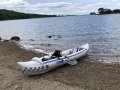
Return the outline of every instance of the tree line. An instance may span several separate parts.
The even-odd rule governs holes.
[[[120,9],[115,9],[113,10],[105,8],[99,8],[98,11],[99,14],[116,14],[120,13]]]
[[[17,12],[12,10],[0,9],[0,20],[6,20],[19,19],[25,19],[34,18],[38,18],[51,17],[56,17],[56,15],[51,15],[37,14],[31,14],[27,13]]]
[[[107,8],[99,8],[98,11],[98,15],[108,14],[119,14],[120,13],[120,9],[116,9],[112,10]],[[91,12],[90,15],[97,15],[95,12]]]

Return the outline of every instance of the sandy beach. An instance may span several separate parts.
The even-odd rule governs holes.
[[[7,41],[7,42],[0,41],[0,90],[120,90],[120,64],[107,64],[100,62],[92,60],[89,57],[89,55],[81,59],[80,60],[77,65],[73,66],[67,65],[61,66],[61,67],[44,74],[32,76],[25,76],[20,70],[18,65],[17,64],[18,61],[27,61],[36,56],[36,57],[40,57],[44,55],[44,54],[39,53],[29,50],[23,49],[18,45],[16,43]]]

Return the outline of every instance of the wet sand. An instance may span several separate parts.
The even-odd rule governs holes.
[[[20,48],[20,46],[12,42],[6,41],[8,42],[4,42],[0,41],[0,90],[120,90],[120,64],[107,64],[100,62],[92,60],[89,57],[89,55],[83,58],[79,61],[77,65],[73,66],[67,65],[61,66],[61,67],[44,74],[33,76],[26,76],[19,70],[19,66],[16,63],[19,61],[27,61],[36,56],[39,57],[43,56],[43,54],[42,54],[28,50],[27,50]]]

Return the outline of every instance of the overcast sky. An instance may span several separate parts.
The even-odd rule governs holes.
[[[65,15],[67,14],[74,15],[89,14],[91,12],[97,12],[98,8],[102,7],[105,8],[116,9],[120,9],[120,0],[0,0],[0,9],[8,9],[22,12],[29,13],[47,14],[54,14]]]

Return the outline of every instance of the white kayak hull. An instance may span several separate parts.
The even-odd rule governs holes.
[[[84,45],[78,48],[72,49],[71,49],[64,51],[63,52],[64,55],[62,57],[51,59],[51,58],[45,61],[42,61],[42,59],[46,57],[48,58],[51,56],[45,56],[40,58],[36,57],[34,57],[31,61],[23,62],[17,62],[17,64],[21,67],[21,71],[22,70],[24,74],[28,75],[32,75],[41,74],[47,72],[60,66],[66,64],[74,65],[78,62],[75,60],[77,60],[85,56],[87,53],[89,49],[89,45],[87,44]]]

